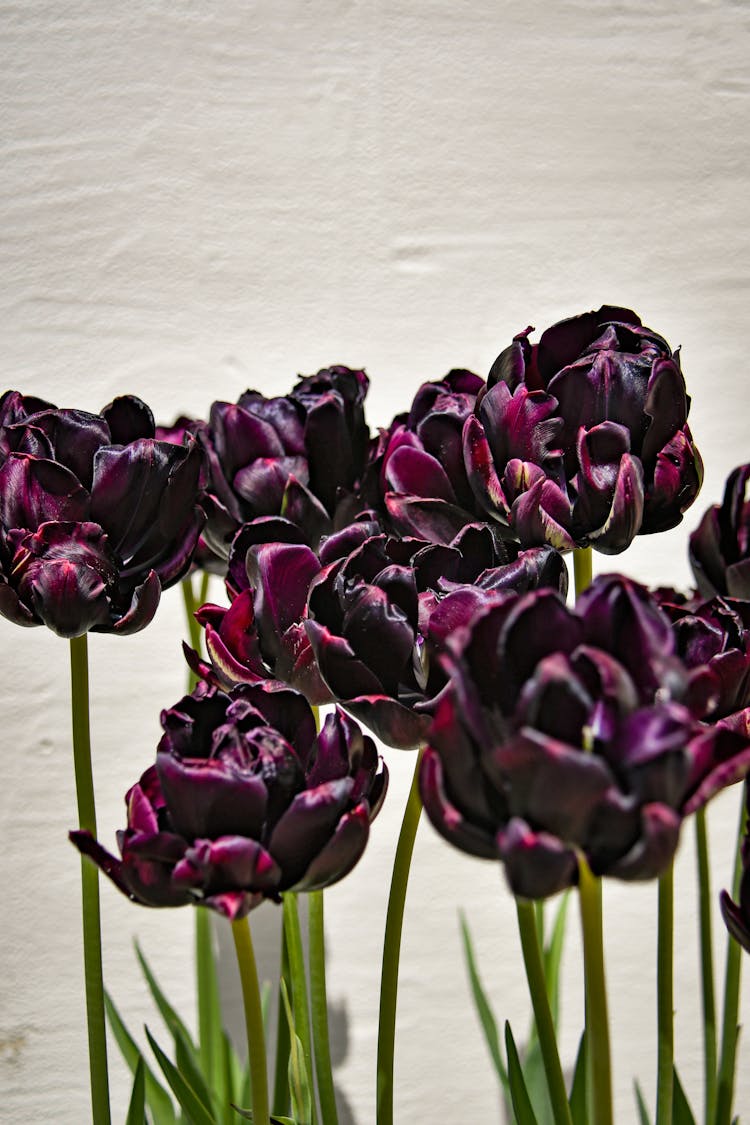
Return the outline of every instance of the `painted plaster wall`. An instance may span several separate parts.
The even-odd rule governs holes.
[[[182,409],[200,416],[214,398],[233,399],[248,386],[283,394],[296,375],[335,361],[368,367],[370,425],[386,424],[422,382],[460,364],[483,372],[516,331],[609,302],[631,305],[682,352],[693,403],[693,429],[708,462],[704,493],[681,529],[637,545],[620,564],[643,580],[688,582],[685,539],[733,466],[747,457],[748,140],[750,9],[740,0],[519,3],[473,0],[180,3],[0,2],[3,161],[0,183],[0,383],[94,410],[121,392],[139,393],[165,422]],[[78,919],[78,868],[64,834],[75,823],[68,726],[66,645],[43,630],[20,630],[2,621],[0,790],[2,913],[0,949],[0,1119],[80,1125],[88,1113]],[[449,850],[425,825],[419,835],[406,918],[398,1041],[396,1121],[497,1120],[497,1093],[465,988],[456,912],[466,910],[497,1013],[523,1034],[526,1006],[512,906],[498,871]],[[374,1121],[374,1060],[379,952],[392,849],[412,767],[410,756],[389,752],[392,791],[366,856],[353,876],[328,894],[330,992],[338,1013],[341,1093],[359,1125]],[[110,845],[122,820],[122,795],[153,754],[160,710],[182,694],[180,595],[171,591],[151,628],[133,639],[91,638],[94,752],[101,837]],[[655,1063],[654,963],[655,888],[610,886],[605,899],[619,1122],[635,1120],[630,1077],[639,1073],[651,1098]],[[131,941],[136,933],[178,1008],[191,1011],[191,913],[138,911],[107,886],[102,888],[107,982],[129,1023],[158,1025],[135,967]],[[697,1100],[701,1089],[692,834],[686,831],[678,874],[677,1043],[685,1084]],[[572,1061],[581,1020],[577,925],[572,923],[565,967],[564,1050]],[[729,881],[737,796],[718,801],[711,817],[717,886]],[[123,1120],[128,1093],[127,1073],[111,1050],[114,1120]],[[260,943],[273,948],[278,913],[266,906],[254,919]],[[750,1107],[750,1066],[740,1070],[739,1107]]]

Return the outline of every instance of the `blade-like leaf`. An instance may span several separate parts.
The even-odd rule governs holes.
[[[143,1061],[145,1073],[145,1097],[155,1125],[175,1125],[176,1117],[173,1105],[167,1092],[161,1085],[142,1056],[139,1047],[125,1025],[110,995],[105,991],[104,999],[106,1014],[115,1039],[123,1057],[131,1072],[135,1074],[139,1061]]]
[[[136,1067],[131,1098],[125,1125],[145,1125],[145,1072],[143,1059],[140,1058]]]
[[[222,1064],[224,1072],[224,1083],[227,1100],[224,1113],[224,1125],[233,1125],[232,1104],[243,1101],[243,1086],[245,1078],[245,1069],[238,1056],[226,1032],[222,1032]],[[250,1104],[251,1096],[248,1102],[243,1104]]]
[[[466,963],[476,1009],[496,1072],[506,1092],[509,1090],[509,1079],[502,1055],[497,1024],[479,975],[471,936],[466,918],[461,911],[460,920]]]
[[[294,1015],[295,1032],[299,1037],[304,1056],[306,1081],[310,1089],[313,1072],[313,1061],[307,984],[298,908],[296,895],[288,891],[283,897],[283,922],[289,960],[289,974],[291,985],[291,995],[287,993]],[[313,1102],[311,1100],[310,1113],[312,1120],[316,1116]],[[294,1049],[294,1044],[292,1035],[292,1054]],[[292,1112],[294,1115],[294,1103],[292,1103]]]
[[[191,1125],[218,1125],[214,1117],[203,1103],[183,1076],[158,1045],[146,1026],[146,1035],[157,1060],[166,1078],[180,1105],[187,1115]]]
[[[175,1049],[175,1059],[177,1068],[183,1077],[195,1092],[198,1098],[215,1118],[219,1119],[213,1092],[200,1068],[200,1056],[192,1043],[185,1040],[183,1033],[179,1027],[175,1027],[174,1031]],[[217,1097],[224,1092],[216,1090]],[[218,1104],[229,1104],[223,1101]]]
[[[696,1121],[678,1074],[676,1067],[673,1068],[673,1112],[672,1125],[696,1125]]]
[[[218,1104],[226,1106],[225,1125],[231,1125],[230,1095],[226,1085],[226,1072],[224,1064],[223,1025],[212,937],[211,912],[203,907],[195,910],[195,943],[196,987],[198,1006],[198,1040],[201,1070],[215,1094]]]
[[[524,1053],[522,1064],[525,1085],[535,1114],[539,1125],[554,1125],[555,1119],[550,1100],[547,1080],[543,1057],[538,1039],[535,1039],[530,1046]]]
[[[549,943],[544,948],[543,958],[546,987],[555,1028],[558,1028],[560,1000],[560,969],[564,942],[566,921],[570,894],[566,892],[562,897],[556,915]]]
[[[307,1067],[303,1047],[299,1037],[296,1033],[294,1018],[285,983],[282,979],[281,984],[282,998],[290,1031],[291,1045],[289,1063],[289,1083],[292,1105],[292,1111],[296,1125],[311,1125],[311,1092]]]
[[[286,1018],[282,1018],[283,1004],[279,988],[278,995],[278,1011],[275,1068],[272,1107],[276,1114],[282,1116],[288,1114],[291,1105],[289,1093],[288,1079],[290,1044],[289,1027]],[[286,927],[282,925],[280,959],[280,977],[285,981],[288,992],[292,989],[288,949],[285,931]]]
[[[292,1118],[286,1116],[272,1115],[270,1117],[271,1125],[298,1125]],[[233,1104],[232,1108],[242,1119],[253,1121],[253,1114],[252,1110],[244,1110]]]
[[[580,1037],[569,1100],[573,1125],[586,1125],[586,1037],[584,1031]]]
[[[506,1020],[505,1027],[505,1039],[508,1062],[508,1072],[510,1092],[512,1103],[517,1125],[539,1125],[533,1110],[526,1086],[510,1024]]]
[[[174,1029],[178,1028],[182,1031],[184,1038],[188,1043],[192,1044],[192,1039],[186,1026],[176,1011],[167,1000],[158,983],[137,941],[135,941],[135,948],[138,959],[145,978],[155,1003],[170,1032],[174,1033]]]
[[[634,1079],[634,1090],[639,1117],[640,1125],[651,1125],[650,1119],[644,1096],[638,1081]]]

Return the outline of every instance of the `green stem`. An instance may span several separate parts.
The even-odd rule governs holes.
[[[204,1071],[211,1084],[215,1081],[223,1064],[219,1047],[219,1038],[214,1027],[214,1019],[219,1007],[218,988],[214,960],[211,927],[211,911],[204,909],[195,909],[195,947],[199,1048]]]
[[[83,857],[81,863],[83,941],[92,1113],[95,1125],[108,1125],[110,1118],[103,983],[98,868]],[[70,639],[71,692],[73,748],[79,826],[96,837],[96,819],[90,743],[87,638],[86,634]]]
[[[593,571],[592,554],[592,548],[588,547],[575,550],[573,554],[574,570],[574,576],[576,600],[585,589],[591,584]]]
[[[279,986],[277,1033],[275,1067],[273,1101],[273,1111],[275,1115],[286,1116],[290,1109],[288,1068],[291,1045],[289,1027],[284,1011],[281,989]],[[280,977],[285,984],[288,996],[292,996],[292,989],[285,926],[281,926]]]
[[[253,944],[247,917],[231,922],[242,990],[248,1048],[248,1058],[251,1076],[253,1125],[270,1125],[269,1111],[265,1040],[261,1000]]]
[[[656,1125],[672,1125],[673,1107],[674,1010],[673,995],[673,973],[674,887],[673,866],[659,878],[658,899],[657,980],[658,1042]]]
[[[583,855],[579,859],[579,895],[584,957],[587,1061],[587,1084],[590,1100],[590,1120],[598,1125],[612,1125],[613,1121],[609,1030],[603,944],[601,881],[593,875]]]
[[[377,1063],[377,1125],[393,1125],[393,1089],[395,1033],[399,964],[402,928],[411,859],[422,807],[418,785],[419,770],[422,754],[421,750],[418,754],[395,854],[386,918],[381,977]]]
[[[738,1023],[742,949],[734,939],[728,936],[725,976],[721,1055],[719,1068],[715,1125],[729,1125],[731,1119],[734,1091],[737,1046],[739,1035]],[[742,870],[741,844],[745,831],[746,815],[743,801],[740,819],[732,888],[734,900],[738,899]]]
[[[534,903],[524,899],[516,899],[516,904],[520,937],[526,973],[534,1014],[555,1125],[573,1125],[557,1044],[555,1031],[547,991]]]
[[[716,1104],[717,1070],[717,1033],[714,976],[714,963],[711,918],[711,882],[705,807],[697,811],[695,817],[697,860],[699,889],[700,934],[704,1044],[705,1120],[709,1125],[713,1122]]]
[[[291,1000],[296,1034],[301,1042],[308,1080],[312,1092],[311,1103],[312,1125],[315,1125],[316,1119],[313,1074],[313,1061],[310,1028],[310,1019],[302,941],[296,894],[288,891],[283,897],[283,917],[292,987]]]
[[[324,897],[322,891],[313,891],[308,894],[309,930],[309,973],[312,1031],[316,1073],[322,1120],[328,1125],[338,1125],[338,1120],[332,1072],[329,1037],[325,961],[324,930]]]

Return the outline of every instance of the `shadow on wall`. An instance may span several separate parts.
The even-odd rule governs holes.
[[[275,983],[279,981],[282,916],[281,908],[273,908],[272,904],[266,904],[250,915],[259,978],[262,987],[265,981],[271,984],[267,1035],[268,1047],[269,1082],[273,1082],[278,1016],[278,990]],[[236,971],[235,952],[229,927],[220,924],[212,917],[212,928],[218,951],[218,969],[220,996],[226,1028],[241,1056],[246,1055],[244,1018],[239,982]],[[335,1082],[337,1070],[347,1058],[349,1046],[349,1022],[345,999],[332,1004],[329,998],[329,1025],[330,1045]],[[356,1125],[352,1111],[338,1083],[335,1084],[339,1125]],[[301,894],[298,899],[301,928],[307,957],[307,897]]]

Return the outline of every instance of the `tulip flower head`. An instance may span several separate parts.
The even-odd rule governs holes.
[[[202,454],[192,437],[182,445],[156,440],[153,417],[145,403],[131,395],[116,399],[97,416],[83,411],[60,409],[44,401],[8,391],[0,400],[0,613],[21,626],[45,624],[63,637],[76,637],[90,630],[126,634],[142,629],[155,614],[162,589],[178,581],[188,570],[206,517],[198,502]]]
[[[445,672],[436,658],[446,640],[493,590],[507,588],[526,589],[545,585],[564,590],[568,575],[561,556],[548,548],[519,552],[504,547],[487,525],[468,525],[449,545],[379,535],[367,539],[350,555],[323,568],[311,584],[304,624],[321,677],[334,698],[389,745],[407,750],[421,745],[427,736],[438,697],[446,685]]]
[[[87,831],[71,832],[71,841],[103,870],[122,892],[146,906],[177,906],[192,903],[207,906],[233,920],[243,916],[265,899],[277,900],[284,891],[318,890],[337,881],[351,870],[364,851],[371,821],[380,809],[387,785],[387,772],[369,738],[340,710],[330,715],[317,735],[313,713],[303,697],[280,683],[240,687],[229,695],[203,685],[161,716],[164,731],[154,762],[127,794],[128,827],[117,834],[121,857],[112,856]]]
[[[502,860],[512,892],[526,898],[543,898],[577,882],[579,856],[584,855],[593,873],[628,879],[654,878],[670,866],[684,817],[706,803],[718,789],[744,776],[750,766],[750,736],[741,715],[705,727],[689,707],[689,671],[677,655],[671,623],[645,589],[617,575],[596,579],[571,610],[553,590],[493,596],[455,637],[444,660],[451,681],[440,701],[421,768],[420,787],[428,817],[446,839],[473,855]]]
[[[364,416],[364,400],[370,382],[364,372],[336,365],[300,380],[288,396],[268,398],[256,391],[245,391],[236,403],[214,402],[208,420],[199,431],[209,464],[207,541],[216,553],[227,559],[232,539],[242,526],[257,520],[271,521],[271,530],[265,540],[302,541],[316,549],[321,539],[347,522],[356,509],[355,488],[364,469],[370,437]]]
[[[691,535],[689,549],[691,564],[698,588],[706,598],[718,594],[735,598],[750,599],[750,501],[748,497],[748,484],[750,480],[750,464],[744,464],[735,469],[727,479],[722,505],[711,506],[705,513],[697,530]]]
[[[497,359],[488,376],[487,387],[463,430],[465,462],[476,498],[485,511],[508,526],[524,545],[548,543],[563,550],[589,546],[608,554],[623,552],[636,534],[662,531],[676,526],[702,484],[702,464],[687,424],[689,404],[678,356],[630,310],[604,306],[598,310],[557,323],[543,333],[537,346],[529,343],[530,328],[519,334]]]
[[[462,434],[465,421],[474,410],[479,393],[485,388],[484,379],[467,370],[454,369],[441,380],[423,384],[416,393],[409,411],[396,417],[388,429],[381,432],[372,453],[365,480],[365,494],[374,507],[382,510],[391,527],[397,534],[417,537],[431,542],[447,544],[467,525],[486,518],[475,498],[464,463]]]

